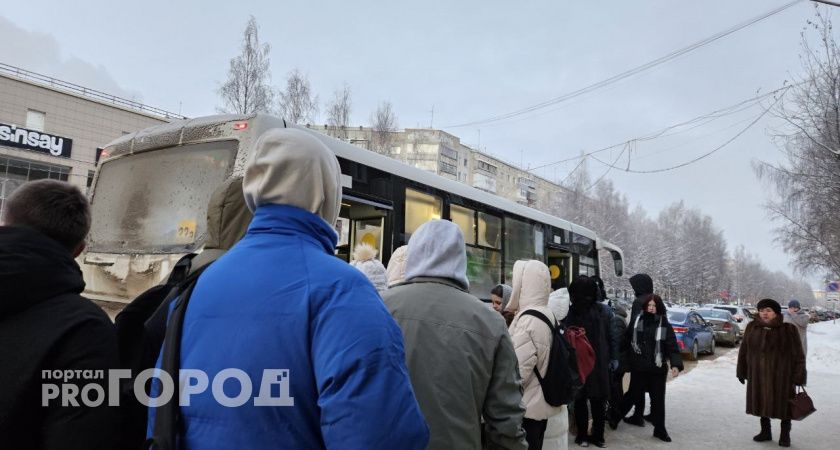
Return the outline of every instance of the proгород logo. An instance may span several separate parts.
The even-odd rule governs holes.
[[[104,370],[42,370],[42,406],[59,405],[66,407],[95,407],[103,405],[107,401],[107,406],[119,406],[121,386],[130,382],[135,397],[142,405],[156,407],[170,402],[174,394],[174,379],[168,372],[157,369],[146,369],[133,378],[130,370],[124,369],[107,370],[107,378]],[[206,392],[209,388],[215,401],[226,407],[238,407],[250,403],[256,406],[294,406],[294,398],[290,396],[288,369],[264,369],[259,380],[253,380],[243,369],[228,368],[220,371],[211,378],[205,371],[194,369],[180,369],[179,374],[179,388],[178,405],[190,406],[190,396]],[[145,386],[152,379],[156,386],[151,397],[146,393]],[[231,386],[239,385],[235,396],[228,395]],[[255,390],[254,381],[259,382]],[[228,392],[224,389],[227,382]]]

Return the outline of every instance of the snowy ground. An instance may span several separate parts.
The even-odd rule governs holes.
[[[778,448],[779,421],[773,420],[773,442],[755,443],[751,437],[759,432],[759,419],[745,414],[745,388],[736,378],[737,349],[717,348],[718,358],[702,357],[696,368],[667,383],[666,400],[666,426],[674,442],[664,443],[652,437],[653,427],[648,424],[643,428],[622,423],[615,432],[607,428],[606,441],[610,449],[743,449]],[[808,354],[807,358],[808,380],[807,390],[814,401],[817,412],[800,422],[794,421],[791,434],[792,448],[840,450],[840,355],[840,320],[836,325],[829,321],[808,325]],[[574,436],[569,436],[569,449],[581,448],[574,443]]]

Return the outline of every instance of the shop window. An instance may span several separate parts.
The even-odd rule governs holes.
[[[442,210],[442,200],[438,197],[420,192],[412,189],[406,189],[405,216],[405,233],[408,237],[415,232],[420,226],[428,221],[441,218]]]
[[[44,131],[45,123],[45,113],[40,111],[32,110],[28,110],[26,120],[26,128],[31,130]]]

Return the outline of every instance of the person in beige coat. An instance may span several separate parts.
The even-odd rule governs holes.
[[[519,370],[522,377],[524,390],[523,400],[526,410],[523,424],[526,434],[529,450],[539,450],[543,448],[543,440],[549,418],[561,413],[564,407],[552,407],[545,400],[540,383],[536,375],[535,370],[542,374],[546,374],[552,339],[552,330],[539,318],[529,315],[522,315],[525,310],[534,310],[544,315],[552,322],[556,322],[555,315],[547,305],[550,291],[550,278],[549,269],[541,262],[534,260],[521,260],[514,263],[512,284],[513,289],[508,309],[519,310],[509,327],[519,365]]]

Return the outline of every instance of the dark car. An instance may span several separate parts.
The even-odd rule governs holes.
[[[696,311],[708,322],[714,326],[715,342],[732,346],[736,346],[740,339],[739,327],[737,322],[728,311],[717,309],[701,309]]]
[[[677,342],[680,349],[681,353],[688,354],[690,358],[696,360],[700,352],[711,354],[715,353],[714,325],[704,320],[702,316],[693,310],[681,309],[671,309],[667,311],[668,318],[675,333]]]

